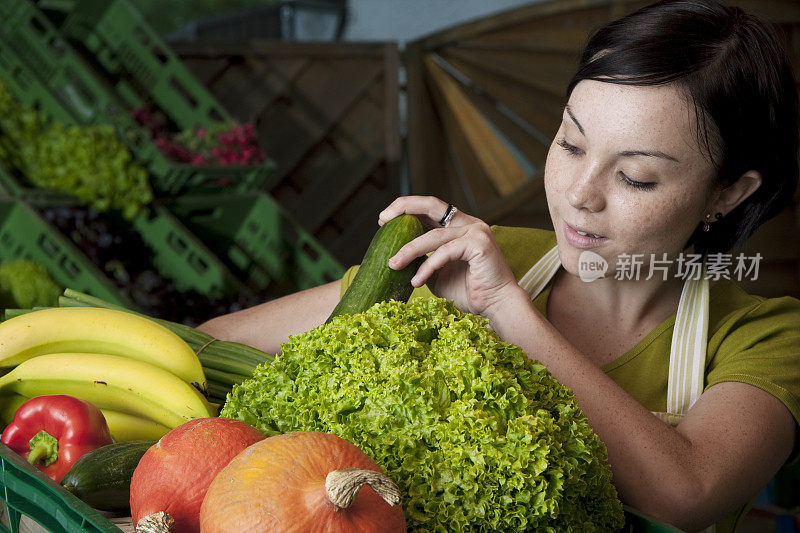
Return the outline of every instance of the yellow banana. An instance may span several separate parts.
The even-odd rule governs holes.
[[[101,409],[109,427],[111,435],[115,442],[128,442],[138,440],[158,440],[171,430],[170,428],[153,421],[133,415],[112,410],[106,409]]]
[[[80,353],[53,353],[28,359],[0,379],[0,394],[16,393],[28,397],[50,394],[67,394],[88,400],[102,409],[107,409],[145,418],[171,429],[191,419],[216,416],[216,409],[195,388],[164,369],[138,360],[113,355]]]
[[[108,409],[101,409],[109,428],[111,435],[115,442],[127,442],[137,440],[158,440],[168,432],[170,428],[147,419],[121,412]],[[0,396],[0,420],[5,425],[10,424],[17,409],[30,398],[17,394],[12,394]]]
[[[203,392],[207,391],[207,383],[199,360],[192,349],[176,334],[159,324],[142,316],[116,310],[86,307],[67,307],[40,310],[24,314],[0,323],[0,367],[13,367],[33,357],[45,354],[70,352],[111,354],[140,360],[162,368],[178,376]]]

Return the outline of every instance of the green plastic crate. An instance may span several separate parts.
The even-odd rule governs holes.
[[[35,105],[52,117],[67,123],[90,124],[100,121],[114,123],[118,120],[108,120],[117,115],[127,116],[124,107],[101,77],[95,75],[91,68],[60,34],[50,20],[28,0],[9,0],[16,8],[13,15],[0,20],[0,44],[6,57],[5,61],[22,81],[12,90],[22,102]],[[11,79],[11,85],[17,85],[6,66],[4,77]],[[39,83],[34,82],[33,77],[38,78]]]
[[[199,239],[194,235],[174,216],[164,206],[155,206],[151,212],[138,215],[132,222],[132,226],[140,235],[144,241],[153,251],[153,264],[160,274],[174,282],[179,291],[195,290],[210,297],[219,297],[243,290],[243,286],[220,259]]]
[[[46,112],[53,118],[64,123],[72,123],[74,118],[67,108],[52,95],[45,85],[33,72],[13,51],[0,36],[0,78],[9,89],[21,103]]]
[[[130,82],[129,90],[119,85],[118,92],[131,106],[139,106],[143,100],[153,100],[181,130],[207,125],[212,122],[230,121],[230,115],[189,71],[130,3],[125,0],[76,0],[60,28],[65,36],[80,43],[82,47],[113,79]]]
[[[48,530],[54,533],[119,533],[123,531],[99,513],[39,471],[5,445],[0,443],[0,498],[6,503],[11,529],[0,524],[0,532],[19,532],[19,522],[22,515],[33,518]]]
[[[133,306],[88,258],[57,230],[40,217],[33,209],[21,201],[0,197],[0,261],[28,258],[43,265],[59,285],[82,291],[123,306]]]
[[[37,188],[30,185],[20,176],[14,171],[6,169],[0,165],[0,184],[8,196],[31,203],[39,207],[45,207],[67,205],[74,205],[78,200],[74,196],[55,190]]]
[[[242,195],[218,196],[206,195],[180,197],[170,205],[171,210],[198,235],[202,235],[205,240],[246,278],[248,285],[258,290],[265,290],[271,282],[286,285],[288,290],[300,290],[320,285],[339,278],[345,273],[340,263],[321,245],[292,219],[275,200],[264,192]]]
[[[176,197],[184,194],[197,195],[218,193],[223,190],[227,193],[246,193],[260,190],[264,188],[275,168],[274,163],[270,162],[255,166],[232,166],[216,167],[194,166],[168,162],[159,175],[158,190],[168,195]]]

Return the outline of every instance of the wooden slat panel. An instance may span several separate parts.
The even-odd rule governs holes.
[[[457,47],[450,47],[440,53],[447,60],[456,59],[473,66],[531,86],[550,93],[556,97],[563,95],[574,70],[572,63],[562,60],[555,60],[551,57],[520,52],[502,52],[487,50],[463,50]]]
[[[406,49],[407,63],[408,126],[408,148],[410,189],[413,194],[429,194],[440,195],[443,191],[440,180],[430,178],[434,176],[445,176],[444,166],[445,158],[441,157],[445,150],[440,123],[436,121],[435,111],[432,104],[433,98],[427,86],[422,56],[425,52],[420,45],[411,45]]]
[[[535,28],[528,27],[530,24],[522,24],[513,28],[505,28],[500,31],[482,34],[472,38],[464,39],[458,42],[459,48],[493,48],[510,50],[519,49],[541,51],[552,51],[579,55],[588,38],[586,30],[582,28],[557,28],[549,27],[543,28],[537,23]]]
[[[444,138],[448,147],[448,159],[451,164],[456,181],[450,185],[462,189],[467,202],[459,204],[459,209],[473,211],[477,208],[476,198],[485,199],[497,198],[498,194],[472,146],[456,117],[451,113],[440,92],[436,91],[434,95],[437,102],[438,114],[443,125]],[[447,198],[453,198],[449,194]]]
[[[292,100],[279,102],[262,117],[262,123],[269,124],[270,137],[265,141],[271,150],[281,154],[278,168],[275,173],[275,179],[280,179],[287,175],[302,159],[307,152],[327,135],[348,109],[380,75],[380,65],[372,65],[354,61],[337,64],[335,68],[318,63],[308,69],[293,85]]]
[[[484,116],[485,116],[501,131],[503,135],[514,147],[535,168],[530,171],[543,168],[549,148],[550,143],[543,143],[523,129],[506,115],[502,113],[490,102],[471,92],[468,97]]]
[[[543,20],[543,26],[570,21],[567,25],[582,26],[589,29],[595,26],[599,21],[604,22],[614,15],[632,10],[636,7],[650,3],[643,0],[632,1],[614,0],[551,0],[543,2],[539,2],[506,11],[433,34],[413,42],[426,50],[437,49],[450,43],[516,25],[523,21],[532,20]]]
[[[550,138],[555,134],[560,123],[566,100],[564,96],[557,97],[549,93],[530,90],[518,82],[492,75],[483,70],[458,60],[452,60],[451,65],[472,81],[487,97],[504,106],[523,120],[536,131],[538,136],[543,139]]]
[[[183,63],[202,84],[207,85],[229,66],[229,62],[228,58],[214,58],[212,59],[204,57],[200,58],[192,56],[182,58]]]
[[[520,186],[525,180],[525,173],[513,155],[492,130],[490,126],[469,101],[457,83],[430,58],[426,58],[425,62],[428,72],[434,79],[450,111],[458,122],[485,172],[500,194],[508,194]]]

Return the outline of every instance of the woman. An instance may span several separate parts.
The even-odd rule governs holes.
[[[388,266],[401,269],[417,257],[429,254],[412,281],[418,296],[428,291],[453,300],[460,309],[485,316],[500,336],[544,363],[557,379],[572,389],[589,421],[607,447],[617,489],[623,502],[689,531],[717,524],[717,531],[733,530],[746,505],[786,461],[794,461],[800,408],[800,301],[793,298],[766,299],[745,294],[733,281],[710,276],[712,257],[717,259],[790,202],[798,180],[798,134],[797,97],[789,62],[770,28],[739,10],[710,1],[678,0],[658,3],[601,28],[591,39],[567,91],[568,103],[546,161],[545,190],[555,231],[492,227],[434,197],[400,197],[378,216],[381,224],[402,213],[416,214],[433,229],[402,248]],[[218,337],[242,341],[275,353],[287,335],[305,331],[323,322],[354,275],[352,268],[342,280],[207,322],[202,329]],[[698,276],[682,276],[689,253],[704,254],[705,266]],[[586,258],[609,265],[605,276],[586,283]],[[640,277],[625,268],[631,258],[641,258]],[[661,266],[663,275],[646,275],[651,267]]]

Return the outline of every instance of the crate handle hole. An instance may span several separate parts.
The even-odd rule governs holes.
[[[192,108],[197,108],[197,102],[186,89],[176,78],[172,77],[170,81],[171,86],[187,101]]]
[[[303,246],[303,250],[306,256],[310,258],[313,263],[319,258],[320,253],[307,242]]]
[[[173,250],[179,255],[183,253],[189,247],[186,243],[181,237],[171,231],[167,236],[167,242]]]

